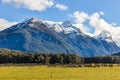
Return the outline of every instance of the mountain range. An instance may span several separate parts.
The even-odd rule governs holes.
[[[118,53],[111,55],[113,56],[120,56],[120,52]]]
[[[98,36],[92,37],[83,33],[79,28],[73,25],[70,21],[66,21],[62,23],[58,23],[43,21],[36,18],[31,18],[25,20],[2,31],[0,31],[0,48],[5,48],[13,50],[17,50],[25,52],[35,52],[54,53],[61,53],[76,54],[80,56],[86,57],[101,56],[112,55],[110,54],[120,52],[120,49],[115,43],[112,39],[112,37],[108,31],[104,31],[99,34]]]

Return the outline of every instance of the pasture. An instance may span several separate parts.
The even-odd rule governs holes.
[[[40,66],[1,66],[0,69],[0,80],[120,80],[120,68],[119,66],[109,67],[94,67],[96,68],[88,67],[62,67],[58,66],[56,67]]]

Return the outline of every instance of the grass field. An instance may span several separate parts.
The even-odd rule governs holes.
[[[107,67],[91,68],[86,67],[76,68],[71,68],[55,67],[39,66],[26,66],[22,67],[18,66],[8,66],[10,67],[5,66],[4,67],[0,67],[0,80],[120,80],[120,67]]]

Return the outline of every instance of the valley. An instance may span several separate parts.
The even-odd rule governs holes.
[[[120,0],[0,0],[0,58],[0,80],[120,80],[120,8]]]

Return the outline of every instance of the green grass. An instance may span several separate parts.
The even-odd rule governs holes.
[[[120,67],[105,67],[91,68],[93,67],[89,68],[87,67],[75,68],[71,68],[55,67],[39,66],[22,66],[24,67],[16,66],[8,66],[10,67],[5,66],[4,67],[0,67],[0,80],[120,80]]]

